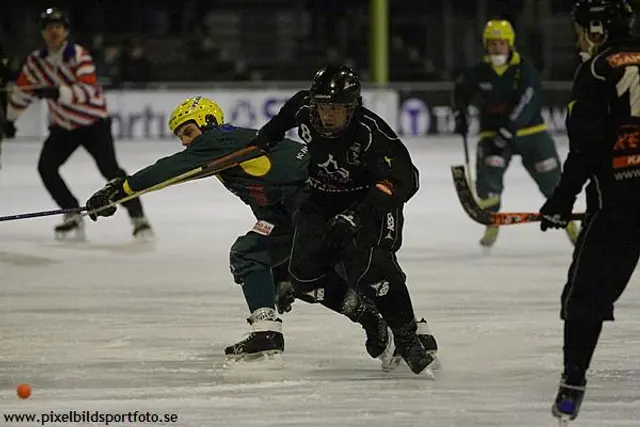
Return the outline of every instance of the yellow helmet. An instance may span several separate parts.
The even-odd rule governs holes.
[[[209,124],[223,125],[224,121],[224,114],[221,108],[213,101],[207,98],[200,96],[183,100],[174,110],[171,115],[168,124],[171,132],[175,134],[176,129],[188,121],[193,121],[201,128]]]
[[[489,40],[506,40],[510,48],[514,48],[515,38],[515,32],[511,24],[506,20],[489,20],[486,25],[483,34],[483,45],[486,47]]]

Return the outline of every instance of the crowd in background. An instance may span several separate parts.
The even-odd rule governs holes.
[[[48,6],[63,7],[70,12],[73,38],[91,51],[101,79],[110,86],[135,86],[154,82],[308,80],[314,71],[329,61],[339,60],[357,68],[367,81],[370,56],[370,38],[369,0],[133,0],[85,1],[70,0],[53,3],[39,1],[5,2],[0,6],[0,39],[11,60],[12,69],[17,70],[26,54],[41,45],[38,21],[39,13]],[[569,10],[570,2],[545,0],[389,0],[389,67],[391,82],[452,80],[460,69],[477,59],[482,54],[481,31],[486,20],[499,17],[508,19],[516,26],[518,50],[532,58],[546,80],[571,80],[577,60]]]

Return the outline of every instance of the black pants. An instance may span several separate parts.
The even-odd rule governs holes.
[[[604,321],[613,320],[614,303],[620,297],[627,285],[640,257],[640,209],[626,208],[628,209],[604,209],[588,216],[574,249],[573,260],[568,273],[568,279],[562,294],[562,303],[561,318],[565,320]]]
[[[108,180],[118,177],[127,177],[126,173],[117,163],[113,139],[110,126],[110,119],[102,119],[89,126],[76,129],[70,131],[57,127],[51,127],[49,135],[43,145],[38,164],[38,170],[45,187],[61,209],[80,207],[78,201],[72,194],[59,173],[59,169],[69,158],[79,146],[83,146],[93,158],[102,176]],[[123,204],[131,217],[138,217],[143,216],[143,210],[140,200],[137,198]]]
[[[405,325],[415,318],[413,309],[405,281],[406,277],[398,263],[395,252],[401,247],[403,222],[402,207],[372,218],[363,218],[363,228],[351,246],[339,253],[329,250],[324,243],[324,234],[327,222],[334,215],[314,203],[303,203],[296,216],[295,227],[289,270],[294,288],[299,292],[309,292],[322,288],[325,293],[330,292],[338,279],[335,270],[335,265],[342,265],[349,285],[358,288],[366,295],[371,298],[392,329]]]

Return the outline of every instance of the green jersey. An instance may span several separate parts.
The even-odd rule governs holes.
[[[488,57],[465,71],[456,82],[454,92],[454,107],[465,112],[475,95],[479,95],[477,104],[480,111],[480,137],[491,136],[500,128],[506,128],[518,136],[525,136],[545,131],[546,127],[541,114],[541,78],[529,60],[514,52],[508,63],[503,66],[493,66]]]
[[[226,188],[236,195],[247,204],[253,206],[268,206],[279,203],[288,195],[306,185],[308,165],[307,146],[286,138],[269,152],[241,163],[237,166],[220,172],[217,176]],[[225,123],[225,125],[205,129],[204,133],[198,137],[182,151],[162,159],[128,177],[123,189],[129,194],[148,188],[247,147],[249,142],[256,135],[256,130],[237,127]]]

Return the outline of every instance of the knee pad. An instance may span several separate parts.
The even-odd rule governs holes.
[[[537,173],[544,173],[549,172],[555,170],[559,168],[559,164],[557,159],[553,157],[546,159],[534,163],[534,168]]]
[[[484,163],[486,167],[503,169],[506,167],[506,163],[505,159],[501,156],[497,155],[489,155],[484,158]]]
[[[238,284],[243,283],[245,277],[250,273],[257,270],[271,269],[269,256],[267,252],[260,243],[260,236],[253,233],[249,233],[238,238],[232,246],[230,252],[230,269],[234,277],[234,281]]]

